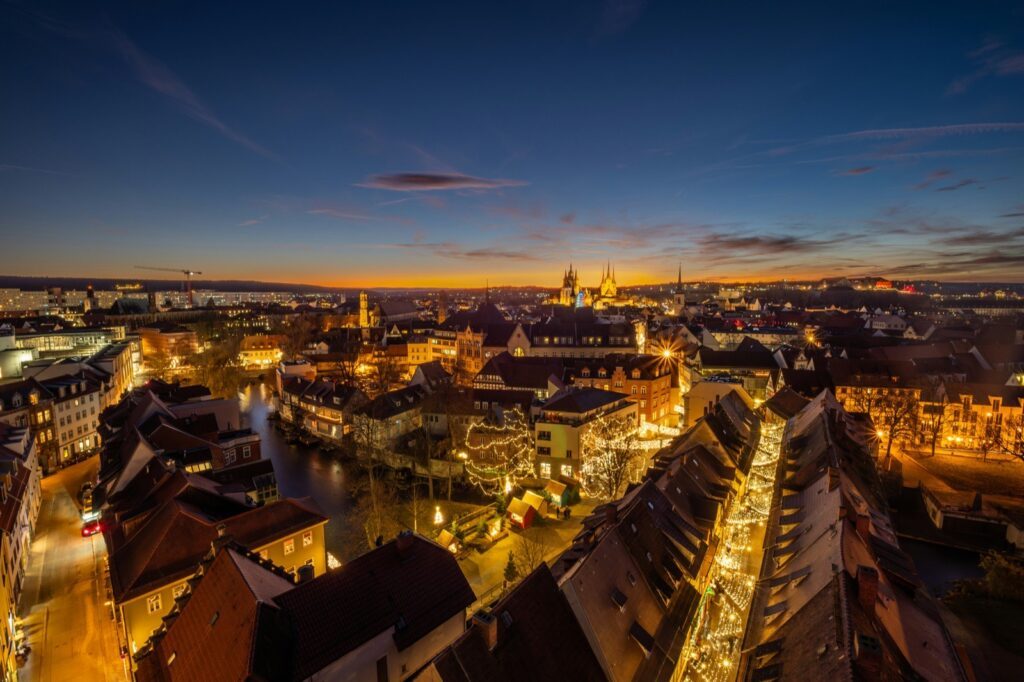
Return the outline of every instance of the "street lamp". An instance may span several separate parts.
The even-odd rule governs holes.
[[[440,506],[435,506],[435,512],[433,521],[434,525],[438,526],[442,525],[444,521],[444,517],[441,511]]]

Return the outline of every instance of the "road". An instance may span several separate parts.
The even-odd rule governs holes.
[[[88,539],[80,537],[80,513],[76,500],[77,492],[84,481],[94,479],[99,461],[94,457],[44,479],[42,485],[42,504],[33,542],[18,613],[32,650],[28,663],[19,673],[19,679],[25,682],[60,682],[64,680],[118,682],[125,680],[124,665],[119,653],[111,607],[107,602],[104,574],[105,548],[100,534]]]

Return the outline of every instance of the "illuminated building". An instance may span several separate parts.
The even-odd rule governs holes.
[[[580,478],[583,463],[588,455],[583,446],[583,434],[595,420],[625,417],[638,424],[638,405],[623,394],[594,388],[578,387],[569,387],[553,395],[541,408],[540,414],[534,423],[536,450],[536,475],[543,479]]]
[[[3,493],[0,497],[0,606],[0,670],[7,681],[17,679],[17,666],[15,658],[17,640],[24,632],[18,632],[16,621],[17,609],[22,593],[28,560],[29,548],[41,504],[40,473],[34,440],[26,427],[12,427],[0,422],[0,489]]]
[[[901,549],[886,507],[884,491],[878,479],[870,450],[874,428],[869,419],[849,413],[826,390],[789,420],[775,484],[765,542],[764,569],[752,603],[745,640],[737,648],[743,651],[739,679],[783,679],[790,678],[844,680],[907,679],[968,680],[933,601],[928,597],[911,557]]]

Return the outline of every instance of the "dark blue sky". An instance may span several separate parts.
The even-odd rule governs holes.
[[[577,2],[377,2],[290,4],[183,2],[84,3],[0,2],[0,230],[6,238],[0,273],[138,277],[133,264],[193,267],[209,276],[337,284],[557,284],[569,259],[582,267],[585,285],[596,285],[601,263],[613,259],[621,284],[670,279],[681,259],[687,279],[755,279],[853,274],[1024,281],[1024,5],[1013,3],[899,3]]]

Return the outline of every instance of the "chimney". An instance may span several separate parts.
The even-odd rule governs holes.
[[[297,578],[296,583],[301,584],[312,581],[315,573],[313,564],[304,564],[297,568]]]
[[[882,660],[882,654],[880,642],[876,637],[857,631],[854,635],[854,662],[863,671],[865,679],[880,679]]]
[[[480,632],[489,651],[493,651],[498,643],[498,626],[497,619],[493,614],[481,609],[475,613],[472,618],[473,627]]]
[[[862,539],[866,543],[870,542],[870,517],[866,514],[857,513],[855,517],[856,529],[857,533]]]
[[[605,508],[605,519],[609,524],[613,524],[617,522],[617,506],[613,503],[609,503]]]
[[[873,616],[875,612],[875,605],[878,594],[878,573],[876,569],[865,565],[859,565],[857,571],[856,577],[859,602],[869,616]]]
[[[221,523],[216,526],[217,536],[211,543],[211,551],[214,556],[224,547],[228,545],[232,540],[231,536],[227,533],[227,526],[223,523]]]
[[[414,536],[412,532],[408,530],[404,530],[397,536],[396,543],[396,548],[401,558],[406,558],[412,549],[414,542]]]

